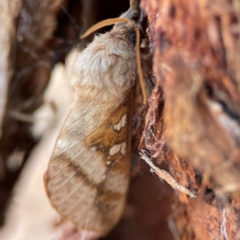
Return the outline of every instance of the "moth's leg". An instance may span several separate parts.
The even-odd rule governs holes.
[[[145,88],[147,93],[147,97],[148,99],[151,95],[152,91],[154,87],[154,85],[151,77],[147,72],[144,76],[144,77]]]

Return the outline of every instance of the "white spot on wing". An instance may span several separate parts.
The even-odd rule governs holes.
[[[125,155],[126,151],[126,142],[124,142],[123,144],[122,142],[121,153],[123,155]]]
[[[114,130],[119,131],[126,126],[127,120],[126,114],[124,114],[119,122],[115,125],[113,127]]]
[[[90,148],[89,149],[90,152],[95,152],[97,149],[95,146]]]
[[[107,166],[111,165],[111,161],[107,161],[106,164]]]
[[[72,148],[71,144],[73,144],[66,138],[59,137],[57,140],[55,149],[54,150],[55,154],[62,154],[60,153],[65,152],[70,148]]]
[[[119,152],[121,152],[121,153],[123,156],[126,152],[126,144],[124,141],[123,143],[114,145],[111,149],[110,148],[109,154],[112,156]]]

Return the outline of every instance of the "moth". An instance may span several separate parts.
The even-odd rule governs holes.
[[[75,68],[75,76],[71,83],[75,88],[75,98],[60,132],[45,175],[45,188],[51,203],[63,218],[68,219],[80,230],[86,230],[97,236],[104,236],[114,227],[121,217],[124,207],[129,183],[130,171],[131,132],[134,103],[136,95],[136,81],[140,77],[142,89],[144,88],[142,68],[144,64],[139,50],[140,42],[139,25],[130,19],[137,13],[131,8],[119,18],[104,21],[89,30],[84,36],[102,26],[116,23],[111,31],[95,37],[92,43],[88,45],[86,49],[81,52],[77,58]],[[145,101],[147,93],[143,90]]]

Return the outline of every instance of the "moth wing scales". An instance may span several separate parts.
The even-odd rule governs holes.
[[[131,101],[132,93],[130,92],[122,104],[116,103],[117,108],[107,109],[100,108],[101,112],[94,113],[86,104],[82,104],[79,100],[74,103],[64,124],[57,141],[54,151],[50,160],[47,172],[45,178],[45,184],[46,190],[52,205],[62,216],[72,222],[80,229],[84,229],[87,221],[89,230],[104,235],[116,224],[122,213],[125,203],[126,193],[128,188],[130,165],[130,139],[132,119],[131,106]],[[83,129],[86,123],[91,119],[99,120],[99,116],[104,116],[98,123],[94,123],[91,130],[90,128]],[[118,151],[110,156],[110,149],[119,144],[126,145],[126,149],[120,147]],[[78,122],[76,119],[76,110],[78,110]],[[89,105],[97,105],[98,101],[94,103]],[[58,166],[58,172],[53,171]],[[85,111],[80,111],[83,106]],[[87,118],[85,113],[88,112]]]

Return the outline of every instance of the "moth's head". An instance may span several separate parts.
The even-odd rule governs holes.
[[[139,15],[139,11],[134,9],[131,9],[130,7],[130,9],[122,14],[119,18],[124,18],[129,20],[129,22],[119,22],[115,24],[112,31],[117,31],[124,36],[126,40],[130,42],[135,46],[136,46],[136,40],[137,38],[136,33],[136,29],[139,33],[140,37],[140,44],[143,37],[144,37],[144,33],[141,25],[142,21],[143,20],[139,20],[143,18],[143,17]]]
[[[121,16],[117,18],[109,19],[102,21],[96,24],[87,30],[80,38],[84,38],[90,35],[90,34],[103,27],[111,25],[114,25],[113,29],[109,32],[105,34],[101,35],[101,36],[105,35],[106,41],[108,37],[112,38],[112,41],[117,40],[125,40],[125,43],[128,43],[136,48],[140,48],[141,41],[143,34],[144,36],[143,31],[141,25],[141,18],[138,10],[131,8],[128,11],[124,12]],[[97,39],[97,37],[94,38]]]
[[[109,43],[109,52],[113,53],[119,56],[123,59],[129,60],[132,56],[136,58],[136,63],[135,60],[133,65],[137,66],[137,70],[143,94],[144,99],[144,103],[146,103],[146,92],[144,86],[142,69],[141,62],[140,50],[141,38],[141,34],[142,28],[133,20],[129,20],[134,18],[137,14],[136,10],[129,9],[129,10],[118,18],[110,19],[100,22],[89,29],[83,34],[81,38],[85,38],[86,37],[95,31],[103,27],[115,24],[113,28],[110,32],[103,35],[99,39]],[[122,64],[123,70],[125,69],[124,63]],[[124,86],[126,81],[123,81]]]
[[[127,41],[131,46],[136,47],[137,35],[136,30],[139,31],[140,42],[141,42],[142,32],[141,26],[136,23],[137,22],[132,21],[128,23],[123,22],[115,24],[115,25],[111,31],[110,34],[120,39]]]

